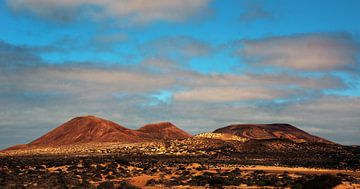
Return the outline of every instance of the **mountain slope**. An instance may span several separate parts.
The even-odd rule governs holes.
[[[215,130],[214,133],[224,133],[233,134],[244,138],[260,140],[263,139],[287,139],[296,142],[315,142],[322,143],[333,144],[333,142],[327,140],[310,134],[295,127],[291,125],[287,124],[273,123],[275,124],[242,124],[230,125],[226,127],[220,128]]]
[[[145,138],[158,140],[177,139],[182,139],[186,138],[191,137],[191,135],[184,131],[180,129],[171,123],[169,122],[161,122],[157,123],[154,123],[145,125],[137,130],[138,132],[142,133],[140,136]]]
[[[117,124],[113,122],[106,120],[93,116],[81,116],[73,119],[63,124],[56,128],[39,138],[28,144],[30,146],[56,146],[73,144],[93,142],[121,142],[125,143],[138,142],[145,141],[145,140],[137,136],[136,131],[131,130]]]
[[[51,147],[55,147],[67,145],[90,143],[115,142],[126,143],[147,142],[172,139],[181,139],[190,137],[191,135],[178,128],[170,122],[163,122],[146,125],[137,130],[129,129],[110,121],[93,116],[83,116],[79,117],[76,117],[52,130],[39,138],[27,144],[22,144],[13,146],[4,150],[16,150],[34,148]]]
[[[141,142],[157,142],[175,139],[187,139],[188,142],[195,143],[202,140],[205,146],[211,141],[219,140],[226,141],[242,141],[245,145],[252,141],[265,142],[266,140],[271,141],[274,139],[281,141],[291,141],[299,143],[306,142],[310,142],[332,144],[334,143],[325,139],[309,134],[289,124],[238,124],[220,128],[210,133],[205,133],[197,135],[193,137],[188,133],[180,129],[170,122],[163,122],[148,124],[136,130],[129,129],[110,121],[93,116],[77,117],[63,124],[37,139],[28,144],[17,145],[10,147],[4,150],[13,150],[32,149],[46,147],[57,147],[65,145],[73,145],[89,143],[96,143],[100,144],[104,142],[134,143]],[[277,143],[275,146],[279,146]]]

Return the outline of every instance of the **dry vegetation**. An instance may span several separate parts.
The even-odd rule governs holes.
[[[266,140],[249,140],[244,142],[236,140],[225,140],[197,137],[192,138],[177,140],[169,140],[161,142],[134,143],[130,144],[116,143],[91,143],[66,146],[32,149],[8,151],[0,152],[0,156],[8,156],[31,155],[35,154],[42,155],[116,155],[118,154],[132,156],[143,156],[150,155],[154,156],[175,157],[179,156],[184,157],[195,157],[198,159],[211,159],[220,162],[227,162],[230,164],[255,165],[265,165],[269,166],[274,165],[295,167],[293,166],[341,169],[360,169],[360,147],[356,146],[345,146],[329,144],[315,143],[298,143],[287,140],[274,139]]]
[[[317,185],[332,187],[342,183],[348,186],[360,186],[360,173],[356,171],[301,168],[271,167],[265,166],[243,166],[236,164],[228,164],[212,162],[211,160],[206,163],[188,163],[194,159],[186,161],[186,157],[179,157],[167,158],[155,156],[141,157],[135,157],[106,155],[108,156],[65,157],[67,156],[35,156],[37,157],[23,156],[5,157],[1,158],[0,177],[0,185],[3,188],[118,188],[128,188],[181,187],[214,187],[218,188],[226,186],[250,187],[259,186],[277,187],[308,188]]]
[[[327,144],[311,143],[299,143],[283,140],[242,141],[236,140],[222,140],[206,137],[196,137],[182,140],[170,140],[163,142],[157,142],[126,144],[116,143],[88,144],[65,146],[54,148],[33,149],[3,152],[0,157],[0,188],[116,188],[157,187],[222,187],[226,186],[249,187],[274,187],[309,188],[319,185],[329,188],[337,185],[344,187],[359,187],[360,153],[359,147],[353,147]]]

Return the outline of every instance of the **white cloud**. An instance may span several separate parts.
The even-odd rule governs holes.
[[[169,87],[176,81],[168,76],[166,80],[160,75],[138,72],[123,68],[112,67],[111,69],[104,68],[78,67],[74,66],[68,67],[47,66],[33,69],[24,69],[17,72],[1,72],[0,81],[0,85],[3,89],[10,88],[25,91],[55,92],[59,93],[76,94],[85,97],[94,97],[106,95],[110,95],[113,93],[131,93],[156,91],[160,89]]]
[[[9,7],[18,12],[27,11],[49,19],[53,19],[63,21],[68,21],[80,16],[92,17],[93,19],[112,18],[126,20],[130,23],[134,23],[136,24],[162,20],[167,21],[182,21],[196,15],[208,10],[208,5],[211,0],[151,0],[153,1],[145,0],[75,0],[77,1],[69,0],[6,0]]]
[[[51,65],[40,65],[33,67],[18,67],[13,70],[4,69],[0,71],[0,87],[4,90],[51,92],[75,95],[75,94],[84,98],[96,98],[100,96],[108,96],[114,93],[144,93],[155,92],[161,90],[170,90],[175,91],[174,98],[178,100],[192,101],[223,102],[249,100],[272,100],[280,98],[288,98],[297,97],[305,94],[305,91],[312,91],[319,92],[323,89],[342,89],[348,87],[338,78],[331,76],[316,78],[297,76],[291,76],[286,74],[268,75],[254,75],[250,74],[246,75],[218,74],[201,74],[176,67],[176,63],[160,59],[149,59],[138,65],[125,67],[111,66],[96,66],[89,64]]]
[[[239,54],[246,62],[260,64],[263,66],[275,66],[281,68],[289,68],[299,70],[313,71],[340,70],[348,70],[358,68],[357,56],[360,51],[359,45],[349,34],[334,33],[330,34],[324,33],[319,33],[317,34],[307,34],[267,38],[256,40],[245,40],[243,43],[243,47],[239,50]]]
[[[188,101],[211,102],[230,102],[234,101],[255,100],[269,100],[283,97],[288,95],[287,92],[272,89],[262,88],[258,88],[236,87],[212,87],[208,88],[198,88],[188,91],[183,91],[175,93],[174,98],[181,101]]]
[[[341,89],[347,87],[342,80],[331,75],[317,77],[283,74],[201,74],[184,68],[169,60],[152,58],[136,65],[124,67],[85,63],[70,63],[58,65],[50,65],[42,62],[25,47],[19,47],[0,43],[0,50],[5,54],[0,59],[0,137],[3,147],[17,143],[30,141],[72,117],[91,114],[113,120],[127,127],[137,128],[146,123],[158,121],[172,121],[180,127],[193,133],[206,132],[233,123],[258,123],[287,122],[331,140],[347,143],[359,144],[359,98],[317,96],[313,97],[311,92],[320,93],[325,89]],[[161,102],[156,96],[161,90],[170,91],[173,95],[170,103]],[[296,99],[288,104],[276,104],[272,101],[279,99]],[[295,103],[299,97],[308,97],[313,100]],[[10,139],[5,136],[13,134],[18,136]],[[16,56],[22,58],[9,64]],[[32,66],[24,66],[28,59]],[[336,135],[332,134],[331,130],[337,131]]]
[[[110,95],[113,93],[143,93],[155,92],[161,90],[171,90],[176,92],[175,97],[177,99],[197,101],[230,101],[264,99],[272,100],[279,98],[288,98],[292,96],[300,96],[293,91],[310,91],[320,92],[324,89],[344,89],[348,87],[342,80],[334,76],[328,75],[320,77],[314,77],[284,74],[261,74],[263,75],[245,73],[243,74],[201,74],[194,71],[186,70],[177,63],[167,59],[157,58],[151,58],[144,61],[139,64],[124,67],[114,65],[110,66],[85,63],[71,63],[59,65],[50,65],[42,63],[38,57],[27,51],[32,51],[24,47],[18,47],[7,44],[0,44],[0,48],[4,55],[0,60],[0,84],[3,90],[51,92],[71,94],[76,94],[84,97],[89,96]],[[32,62],[39,60],[36,64],[31,64],[31,66],[24,66],[28,60]],[[17,57],[25,57],[18,61],[12,61]]]

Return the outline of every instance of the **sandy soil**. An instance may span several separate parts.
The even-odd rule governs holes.
[[[211,167],[206,172],[215,172],[219,169],[223,171],[238,168],[243,171],[249,171],[251,172],[257,170],[262,170],[268,173],[282,173],[286,171],[291,174],[331,174],[335,175],[339,173],[347,174],[353,176],[360,177],[360,172],[358,171],[341,170],[327,169],[308,168],[298,167],[295,168],[291,167],[267,166],[239,166],[233,165],[235,166],[225,166]],[[143,188],[166,188],[162,186],[145,186],[148,180],[153,179],[158,179],[161,177],[158,175],[147,175],[143,175],[137,176],[130,179],[129,182],[134,185]],[[360,188],[360,184],[352,184],[345,182],[334,189],[355,189]],[[257,187],[243,185],[245,186],[227,187],[223,188],[259,188]],[[194,163],[187,166],[186,165],[186,169],[190,167],[195,168],[199,167],[201,165]],[[176,188],[207,188],[205,187],[197,187],[183,186],[173,187]],[[195,172],[195,174],[200,174],[202,171],[196,171],[193,168],[191,172]],[[169,178],[175,174],[167,175],[166,178]],[[267,188],[275,188],[273,187],[264,187]]]
[[[331,174],[335,175],[339,173],[347,174],[350,175],[358,177],[360,177],[360,171],[343,170],[327,169],[310,168],[298,167],[295,168],[291,167],[268,166],[267,166],[243,166],[238,168],[241,170],[249,170],[247,171],[261,170],[272,173],[277,173],[286,171],[290,173],[294,173],[313,174]],[[223,168],[226,169],[226,167]]]
[[[157,179],[160,177],[158,176],[142,175],[141,176],[137,176],[133,177],[129,180],[130,183],[136,186],[143,188],[146,184],[148,180],[153,179]]]
[[[347,182],[345,182],[335,187],[334,189],[358,189],[360,188],[360,184],[351,184]]]

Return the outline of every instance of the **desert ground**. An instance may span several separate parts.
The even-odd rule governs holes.
[[[215,158],[183,156],[179,155],[174,156],[158,155],[114,155],[110,154],[104,155],[48,155],[43,154],[39,155],[2,155],[0,158],[0,184],[1,188],[331,188],[336,186],[336,188],[360,188],[360,171],[356,169],[344,169],[310,168],[294,166],[284,166],[246,165],[230,161],[220,161]]]
[[[192,136],[168,122],[147,125],[137,130],[128,129],[113,122],[90,116],[73,119],[28,144],[17,145],[0,151],[0,188],[141,188],[293,188],[297,189],[320,188],[360,188],[360,147],[339,145],[328,140],[311,135],[288,124],[252,125],[231,125],[210,133],[204,133]]]

